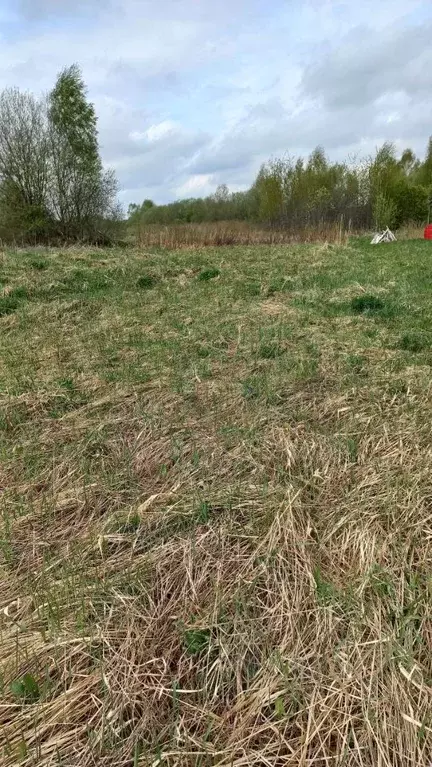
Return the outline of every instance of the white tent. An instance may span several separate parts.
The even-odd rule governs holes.
[[[377,244],[397,241],[395,236],[387,226],[387,229],[381,233],[377,233],[373,238],[370,244]]]

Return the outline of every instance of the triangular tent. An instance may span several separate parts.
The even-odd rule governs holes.
[[[378,244],[386,242],[396,242],[396,237],[388,227],[386,230],[380,233],[375,234],[370,244]]]

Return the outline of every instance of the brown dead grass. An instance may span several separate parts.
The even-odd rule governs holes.
[[[419,226],[416,224],[408,224],[400,228],[397,233],[397,237],[401,240],[405,240],[424,239],[424,226]]]
[[[240,221],[229,221],[197,224],[146,225],[136,232],[136,239],[139,246],[152,248],[159,247],[171,249],[186,248],[198,248],[212,246],[274,244],[285,244],[315,242],[346,243],[349,234],[342,229],[339,224],[323,224],[319,226],[293,230],[288,229],[266,228]]]
[[[162,484],[152,468],[168,454],[168,441],[158,429],[134,436],[131,412],[123,411],[135,467],[143,485],[142,502],[136,510],[140,523],[131,532],[112,527],[123,504],[99,488],[87,488],[82,496],[64,490],[65,481],[53,479],[54,512],[48,515],[41,508],[11,524],[15,576],[5,575],[1,604],[2,664],[5,682],[31,671],[41,686],[50,683],[46,701],[24,706],[6,692],[0,711],[4,765],[16,765],[21,742],[27,745],[22,764],[130,765],[135,764],[302,765],[338,764],[361,765],[427,765],[431,752],[430,708],[431,692],[429,673],[432,644],[429,573],[432,516],[429,486],[430,447],[395,407],[391,431],[386,425],[361,437],[355,465],[333,440],[305,423],[295,426],[268,423],[257,446],[223,450],[208,423],[195,424],[207,442],[207,466],[197,471],[174,465]],[[292,406],[302,406],[310,424],[343,424],[354,406],[348,399],[304,391],[292,398]],[[211,477],[212,519],[190,526],[195,514],[193,487],[205,476]],[[359,433],[381,407],[356,401],[355,412]],[[203,651],[190,656],[182,639],[189,632],[206,631]],[[49,605],[39,602],[48,578],[54,631],[50,630]],[[150,761],[146,743],[169,743]],[[72,583],[65,583],[65,562],[70,567],[69,580],[85,578],[76,594]],[[33,581],[33,597],[22,598],[25,584]],[[267,476],[268,488],[263,496],[261,476]],[[67,485],[77,486],[77,477],[69,474]],[[51,568],[42,566],[48,549]],[[76,612],[81,612],[82,626],[76,626]]]

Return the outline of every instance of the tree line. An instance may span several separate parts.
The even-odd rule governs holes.
[[[103,169],[99,149],[96,112],[88,97],[79,66],[73,65],[60,73],[51,92],[40,98],[12,87],[0,93],[0,239],[4,241],[51,242],[56,240],[73,241],[109,242],[123,231],[123,216],[117,200],[118,187],[114,172]],[[213,195],[203,198],[184,199],[165,205],[156,205],[150,200],[129,206],[128,221],[132,232],[149,224],[195,223],[236,220],[295,230],[343,221],[344,226],[357,230],[384,227],[397,228],[407,222],[423,224],[428,215],[428,202],[432,196],[432,137],[422,161],[408,148],[399,157],[392,143],[385,143],[371,158],[348,162],[331,162],[321,147],[316,148],[307,159],[288,156],[272,159],[261,167],[250,189],[244,192],[230,192],[226,185],[220,185]]]
[[[0,93],[0,238],[5,241],[48,242],[55,240],[68,241],[105,241],[110,239],[121,219],[121,212],[117,202],[117,183],[113,171],[104,171],[99,152],[97,122],[94,106],[88,100],[85,86],[78,65],[73,65],[60,72],[52,92],[41,98],[15,88],[9,88]]]
[[[392,143],[386,143],[376,151],[375,155],[360,161],[342,162],[330,162],[322,148],[316,148],[307,159],[286,157],[271,160],[262,166],[250,189],[244,192],[230,193],[226,185],[219,186],[215,194],[204,198],[185,199],[165,205],[156,205],[150,200],[129,207],[128,218],[132,229],[150,224],[198,223],[222,220],[245,220],[263,225],[297,229],[344,221],[344,226],[357,230],[368,229],[397,228],[406,223],[423,224],[428,217],[428,202],[432,195],[432,138],[430,138],[424,161],[417,158],[411,149],[406,149],[399,158]]]

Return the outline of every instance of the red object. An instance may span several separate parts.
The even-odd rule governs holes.
[[[424,231],[424,238],[430,240],[432,240],[432,224],[428,224],[430,225],[427,225]]]

